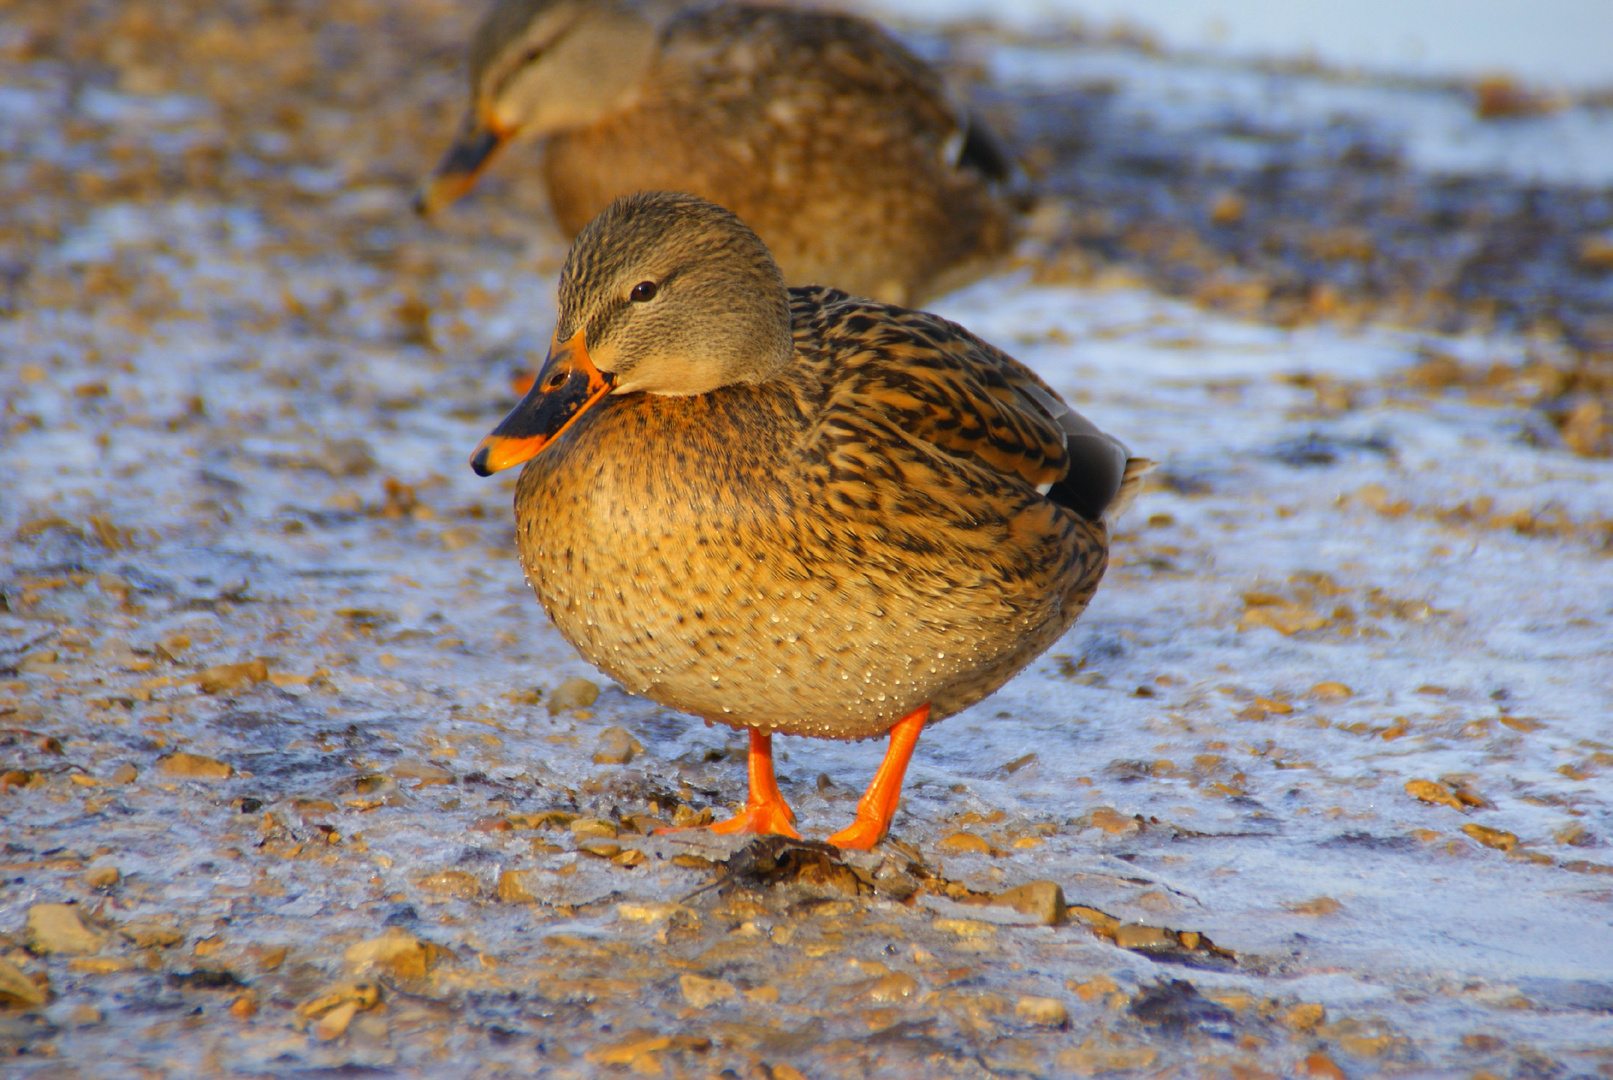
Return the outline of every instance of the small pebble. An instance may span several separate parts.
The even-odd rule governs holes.
[[[626,764],[645,749],[626,729],[619,726],[611,726],[601,732],[598,739],[598,747],[592,757],[594,764]]]
[[[707,978],[691,974],[685,974],[680,977],[679,984],[682,995],[686,1003],[694,1008],[703,1009],[713,1004],[730,1000],[737,996],[737,988],[731,983],[723,980]]]
[[[234,775],[234,770],[231,765],[209,757],[185,752],[178,752],[158,760],[158,769],[165,775],[190,779],[212,780],[226,779]]]
[[[76,907],[72,905],[55,903],[33,904],[28,910],[27,933],[29,947],[37,953],[90,954],[99,950],[105,939],[85,926]]]
[[[585,678],[571,678],[562,682],[549,696],[547,703],[548,711],[552,714],[586,708],[592,705],[599,696],[600,690],[597,684]]]
[[[1021,996],[1015,1004],[1015,1016],[1023,1022],[1045,1027],[1062,1028],[1066,1026],[1069,1019],[1067,1009],[1063,1002],[1053,998],[1037,996]]]

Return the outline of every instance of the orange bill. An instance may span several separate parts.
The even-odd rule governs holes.
[[[483,476],[526,462],[563,434],[581,415],[610,392],[614,384],[613,376],[598,371],[588,354],[583,330],[564,343],[553,340],[545,362],[533,386],[516,408],[480,443],[470,462],[474,471]]]
[[[467,122],[430,177],[423,183],[414,200],[414,208],[421,216],[428,216],[453,203],[470,190],[497,152],[509,139],[509,133],[471,118]]]

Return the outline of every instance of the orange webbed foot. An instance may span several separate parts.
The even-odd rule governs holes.
[[[870,850],[883,839],[887,831],[887,823],[875,819],[859,817],[853,824],[829,837],[826,842],[837,848],[864,851]]]
[[[748,767],[750,790],[745,809],[730,819],[705,826],[692,826],[688,828],[701,828],[719,834],[751,833],[765,835],[780,835],[799,840],[801,835],[793,828],[794,815],[777,788],[772,762],[770,735],[752,729],[750,733]],[[675,827],[655,830],[656,835],[686,831]]]
[[[886,755],[858,806],[857,817],[853,824],[830,837],[827,843],[842,849],[869,850],[885,837],[898,806],[903,779],[918,737],[930,713],[930,707],[927,702],[900,719],[890,730],[890,741]]]
[[[535,383],[536,377],[534,373],[521,373],[512,376],[510,387],[517,398],[524,398],[530,391]]]
[[[750,833],[764,835],[781,835],[794,839],[800,839],[800,835],[793,826],[794,814],[783,801],[750,805],[730,819],[702,827],[714,833],[725,835],[741,833]]]

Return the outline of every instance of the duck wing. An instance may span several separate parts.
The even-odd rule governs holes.
[[[925,449],[981,471],[993,480],[1016,481],[1093,522],[1113,515],[1112,508],[1133,493],[1148,463],[1132,458],[1124,445],[1073,410],[1029,368],[957,325],[934,315],[860,300],[833,289],[791,289],[796,318],[798,354],[817,355],[830,369],[825,399],[813,435],[849,475],[892,464],[877,462],[878,448],[898,444]]]

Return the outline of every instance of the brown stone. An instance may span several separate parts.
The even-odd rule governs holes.
[[[91,868],[82,875],[80,880],[88,887],[94,889],[108,889],[116,886],[122,878],[117,866],[105,865]]]
[[[1325,1022],[1325,1009],[1320,1003],[1302,1003],[1292,1007],[1283,1013],[1281,1020],[1284,1025],[1292,1030],[1304,1033],[1312,1032]]]
[[[1305,1075],[1322,1078],[1322,1080],[1347,1080],[1346,1075],[1340,1067],[1335,1063],[1323,1052],[1318,1051],[1312,1053],[1305,1058],[1302,1065]]]
[[[989,854],[992,850],[990,843],[982,837],[972,832],[961,831],[948,835],[936,843],[937,849],[945,853],[953,854],[974,853]]]
[[[1305,901],[1288,904],[1286,909],[1294,913],[1315,916],[1322,916],[1332,914],[1340,910],[1342,906],[1339,901],[1330,897],[1322,896]]]
[[[1474,840],[1486,846],[1511,853],[1518,845],[1519,841],[1515,834],[1473,823],[1462,826],[1462,832]]]
[[[218,665],[206,669],[194,676],[192,681],[196,682],[203,693],[213,694],[242,688],[269,680],[269,673],[266,663],[259,659],[239,663]]]
[[[234,768],[226,763],[205,756],[183,752],[178,752],[158,760],[158,770],[166,775],[191,779],[213,780],[226,779],[234,775]]]
[[[497,883],[496,892],[498,899],[506,903],[535,903],[539,898],[532,890],[530,884],[533,876],[531,871],[506,870],[501,872]]]
[[[618,827],[608,820],[595,818],[578,818],[570,822],[569,827],[573,837],[579,841],[598,838],[615,839],[619,833]]]
[[[1179,942],[1176,936],[1170,929],[1139,924],[1125,924],[1117,927],[1115,934],[1116,944],[1123,948],[1132,949],[1167,949],[1175,947]]]
[[[28,911],[27,932],[29,946],[35,953],[69,954],[89,954],[99,951],[105,938],[85,926],[76,907],[66,904],[42,903],[31,906]]]
[[[619,726],[610,726],[599,733],[598,745],[592,759],[595,764],[627,764],[638,754],[643,753],[644,747],[626,729]]]
[[[422,979],[447,952],[442,947],[422,940],[402,930],[392,929],[381,936],[356,943],[346,950],[344,959],[349,970],[356,976],[363,976],[378,968],[402,979]]]
[[[685,1002],[694,1008],[703,1009],[713,1004],[730,1000],[737,996],[737,988],[731,983],[718,979],[713,979],[691,974],[684,974],[679,981],[680,989]]]
[[[599,687],[590,680],[582,678],[573,678],[563,681],[548,697],[547,708],[551,714],[587,708],[597,700],[600,692]]]
[[[422,876],[416,879],[416,884],[425,891],[445,896],[464,897],[475,897],[480,891],[480,883],[476,877],[468,872],[453,870],[446,870]]]
[[[1339,682],[1325,681],[1313,685],[1309,691],[1309,696],[1316,700],[1329,701],[1343,700],[1353,696],[1353,691],[1347,686]]]
[[[892,1004],[906,1001],[914,997],[919,991],[919,985],[913,977],[901,972],[892,972],[878,977],[862,996],[870,1001],[882,1004]]]
[[[1010,907],[1019,912],[1034,917],[1040,925],[1059,925],[1067,919],[1068,906],[1061,886],[1055,882],[1043,880],[1031,882],[1003,892],[995,898],[995,903]]]
[[[1068,905],[1066,914],[1071,918],[1090,926],[1099,933],[1113,939],[1120,925],[1119,920],[1113,916],[1094,908],[1083,905]]]
[[[0,957],[0,1002],[9,1006],[31,1007],[44,1005],[50,998],[48,984],[42,985],[29,978],[24,972],[7,959]]]
[[[185,933],[175,926],[153,922],[131,922],[118,927],[118,933],[142,948],[169,947],[184,941]]]
[[[1015,1006],[1015,1015],[1021,1021],[1043,1027],[1062,1028],[1068,1024],[1068,1012],[1064,1003],[1054,998],[1027,995],[1019,998]]]
[[[1464,809],[1462,801],[1447,786],[1429,780],[1415,779],[1404,784],[1404,789],[1408,794],[1422,802],[1447,806],[1460,811]]]

